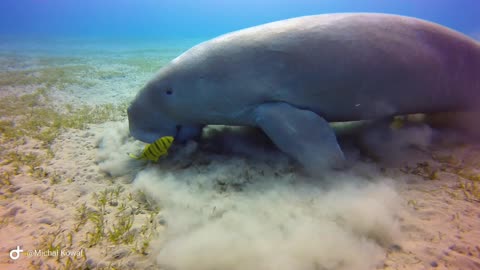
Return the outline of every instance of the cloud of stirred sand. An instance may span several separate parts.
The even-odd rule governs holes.
[[[343,177],[349,181],[324,187],[319,183],[303,180],[292,174],[277,176],[249,168],[245,161],[232,159],[223,163],[212,164],[208,170],[200,174],[193,169],[175,173],[163,172],[154,168],[140,172],[135,181],[136,185],[158,201],[163,208],[162,214],[167,223],[167,228],[155,247],[158,263],[177,269],[305,269],[372,269],[383,258],[384,252],[381,245],[388,245],[397,235],[398,228],[394,216],[398,206],[397,195],[387,181],[374,183],[352,175]],[[218,185],[218,178],[226,185],[233,185],[241,182],[242,172],[247,170],[251,173],[250,183],[241,183],[242,190],[220,192]]]
[[[127,121],[123,123],[117,122],[112,122],[104,124],[106,125],[103,132],[97,137],[97,146],[99,150],[97,151],[96,162],[98,163],[100,170],[113,177],[130,177],[135,173],[142,168],[142,163],[131,159],[128,155],[128,153],[132,153],[138,151],[142,144],[129,136],[128,125]]]
[[[162,162],[158,165],[140,169],[133,184],[158,203],[162,210],[159,217],[166,222],[166,229],[151,246],[158,263],[168,269],[184,270],[239,269],[359,269],[374,269],[385,257],[385,248],[399,239],[399,228],[396,218],[400,205],[400,199],[395,190],[393,180],[383,177],[373,165],[357,162],[346,172],[331,173],[321,179],[312,179],[302,175],[289,159],[268,147],[261,147],[248,133],[211,131],[202,144],[208,147],[194,151],[197,145],[192,144],[187,154],[180,154]],[[106,170],[125,169],[124,160],[115,166],[115,160],[108,163]],[[114,140],[115,134],[125,134],[125,127],[120,126],[114,131],[110,131],[110,140]],[[427,139],[429,132],[416,129],[414,133],[418,140],[419,132]],[[403,144],[413,134],[403,134],[400,140]],[[104,142],[104,152],[114,146]],[[109,172],[115,176],[124,172]],[[127,139],[124,144],[133,144]]]

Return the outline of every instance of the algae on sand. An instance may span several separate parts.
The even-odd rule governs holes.
[[[125,102],[118,105],[109,104],[90,106],[85,105],[80,107],[76,107],[72,105],[66,105],[67,111],[60,111],[52,105],[44,88],[39,88],[34,93],[17,96],[7,96],[0,101],[0,130],[3,132],[2,141],[16,140],[21,137],[25,136],[36,139],[43,142],[48,145],[59,135],[62,130],[70,128],[78,129],[82,129],[86,128],[88,124],[96,124],[108,121],[119,120],[126,116],[127,103]]]
[[[79,85],[85,87],[92,87],[94,84],[84,79],[84,73],[88,71],[89,67],[86,65],[68,65],[70,66],[49,67],[45,67],[23,70],[19,70],[0,72],[0,87],[12,86],[11,87],[30,85],[42,85],[49,88],[54,87],[59,90],[64,90],[70,85]]]

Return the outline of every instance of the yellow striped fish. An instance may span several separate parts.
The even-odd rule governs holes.
[[[157,162],[159,158],[163,156],[168,154],[168,150],[171,146],[174,140],[175,139],[171,136],[164,136],[166,137],[162,137],[154,142],[154,143],[146,145],[141,155],[139,156],[130,153],[129,156],[132,158],[140,160],[148,160],[152,161]]]

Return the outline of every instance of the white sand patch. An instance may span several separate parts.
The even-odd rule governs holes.
[[[28,176],[27,173],[11,176],[9,186],[0,193],[3,197],[0,206],[0,238],[2,242],[0,246],[0,269],[30,269],[34,267],[41,269],[53,269],[66,268],[67,263],[65,258],[58,262],[52,257],[27,257],[27,253],[23,253],[21,259],[15,261],[9,258],[9,251],[18,245],[25,251],[46,250],[46,243],[51,240],[63,250],[84,250],[85,257],[74,258],[72,267],[107,268],[112,266],[144,269],[156,264],[132,249],[134,242],[129,247],[122,243],[113,246],[108,240],[108,233],[117,226],[119,212],[132,217],[132,233],[138,233],[144,224],[150,224],[148,211],[142,210],[145,206],[133,198],[135,193],[131,185],[123,185],[122,180],[130,183],[134,176],[123,175],[123,179],[113,177],[105,173],[108,164],[103,164],[101,158],[97,159],[97,154],[101,152],[98,136],[111,134],[117,129],[126,125],[121,122],[92,125],[87,130],[70,130],[60,135],[51,146],[55,156],[46,163],[41,165],[47,174],[36,178]],[[104,216],[104,234],[102,242],[93,246],[85,243],[93,229],[92,221],[87,218],[85,225],[80,225],[78,216],[80,207],[85,204],[87,211],[99,211],[94,192],[98,195],[107,190],[112,190],[120,188],[119,197],[113,200],[109,197]],[[28,148],[29,144],[19,146],[20,151],[34,150]],[[119,160],[118,156],[129,156],[118,149],[115,156]],[[126,203],[124,212],[119,211],[122,203]],[[52,179],[58,179],[56,183],[52,183]],[[123,146],[122,141],[116,146]]]

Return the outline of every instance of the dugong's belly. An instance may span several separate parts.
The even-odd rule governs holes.
[[[201,65],[209,67],[209,72],[217,78],[211,89],[215,94],[234,98],[239,107],[270,102],[286,102],[297,107],[312,110],[330,121],[354,120],[383,117],[387,115],[471,109],[479,105],[480,81],[480,46],[464,35],[441,26],[416,19],[398,16],[365,14],[337,14],[304,17],[273,23],[228,34],[199,45],[185,55],[195,53],[201,57]],[[230,104],[225,110],[236,108]]]

